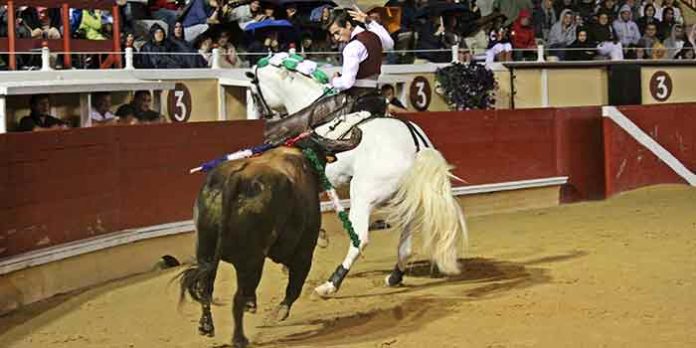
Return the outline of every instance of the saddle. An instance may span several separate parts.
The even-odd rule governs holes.
[[[323,145],[329,154],[333,154],[351,150],[358,146],[362,138],[362,131],[356,126],[374,117],[383,117],[386,112],[386,101],[377,91],[356,90],[348,90],[344,93],[322,97],[317,101],[294,114],[278,121],[266,123],[265,135],[266,143],[273,144],[279,144],[287,139],[313,129],[318,136],[317,141]]]

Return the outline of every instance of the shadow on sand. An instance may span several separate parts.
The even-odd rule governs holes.
[[[462,271],[460,275],[448,277],[441,275],[426,261],[412,262],[407,272],[407,277],[430,279],[423,283],[423,279],[419,279],[419,284],[403,286],[392,291],[371,294],[334,297],[335,300],[368,297],[391,296],[404,294],[410,295],[397,305],[385,308],[372,308],[339,314],[331,317],[301,321],[280,325],[287,327],[297,327],[298,331],[277,338],[255,343],[259,346],[302,346],[313,345],[322,346],[364,342],[382,339],[386,340],[407,332],[412,332],[427,324],[451,314],[456,303],[464,301],[474,301],[502,295],[510,291],[550,282],[551,278],[546,269],[534,267],[538,265],[575,259],[586,255],[584,251],[576,251],[565,254],[549,256],[517,263],[481,258],[461,259]],[[383,277],[389,274],[388,270],[355,273],[353,277]],[[422,290],[446,288],[446,292],[439,298]],[[474,286],[458,287],[458,285],[469,284]]]

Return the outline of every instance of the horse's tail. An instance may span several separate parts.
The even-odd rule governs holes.
[[[424,251],[443,274],[458,274],[460,270],[457,261],[459,245],[465,246],[467,242],[467,231],[464,216],[458,203],[453,196],[450,180],[452,176],[450,172],[451,168],[439,151],[432,148],[425,148],[418,153],[411,169],[404,177],[398,190],[388,207],[388,220],[398,230],[402,230],[408,226],[414,231],[422,230]]]
[[[197,261],[179,274],[180,295],[179,304],[183,302],[187,294],[195,301],[204,305],[211,305],[212,301],[212,290],[222,252],[222,225],[221,216],[209,216],[209,209],[218,212],[222,211],[221,207],[211,207],[207,205],[221,204],[222,193],[218,191],[209,191],[204,188],[196,201],[194,208],[194,220],[197,232]]]

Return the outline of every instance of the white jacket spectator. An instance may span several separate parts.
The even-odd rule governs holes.
[[[625,48],[631,45],[636,45],[641,37],[640,31],[637,24],[632,19],[632,9],[627,5],[625,5],[620,8],[619,17],[614,21],[612,26],[619,40]]]

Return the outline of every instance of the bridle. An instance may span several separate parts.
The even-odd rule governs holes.
[[[251,93],[255,104],[261,113],[262,118],[271,118],[275,115],[280,113],[274,112],[269,106],[266,100],[260,87],[260,82],[258,76],[258,66],[255,66],[253,76],[251,79],[251,83],[255,86],[256,92],[252,89]],[[322,94],[316,99],[312,103],[312,104],[326,96],[333,95],[339,92],[331,88],[325,88]],[[286,114],[280,114],[281,118],[288,115]]]
[[[250,82],[255,86],[256,93],[252,88],[252,97],[256,105],[260,105],[260,110],[263,118],[271,118],[274,114],[273,110],[269,107],[267,102],[260,87],[258,76],[258,66],[255,66],[253,77]]]

